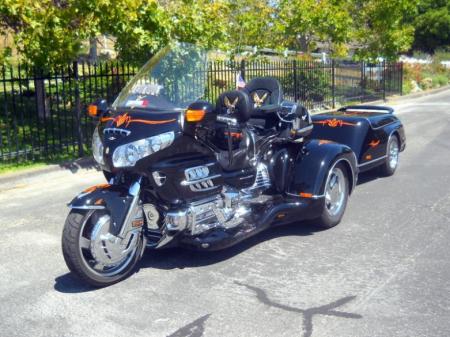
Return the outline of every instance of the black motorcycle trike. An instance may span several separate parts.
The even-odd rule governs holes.
[[[323,228],[333,227],[341,221],[349,196],[356,184],[359,170],[380,166],[386,175],[393,174],[398,162],[398,154],[405,146],[403,126],[392,112],[381,107],[349,107],[333,113],[311,117],[302,105],[284,100],[281,86],[274,77],[257,77],[248,82],[242,90],[227,91],[219,95],[215,105],[203,100],[210,75],[206,68],[208,53],[190,44],[177,44],[165,48],[156,54],[125,87],[110,108],[101,99],[89,108],[89,113],[99,120],[93,135],[93,155],[105,174],[107,183],[88,188],[69,203],[71,209],[64,227],[62,242],[63,255],[70,270],[92,286],[106,286],[122,280],[132,273],[145,250],[177,246],[201,250],[217,250],[231,246],[272,226],[310,220]]]

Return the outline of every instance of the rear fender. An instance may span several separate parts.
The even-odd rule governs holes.
[[[324,197],[324,188],[327,175],[330,169],[335,165],[342,163],[346,169],[350,185],[350,194],[356,184],[358,172],[356,156],[348,146],[341,144],[328,141],[318,140],[311,140],[304,146],[304,151],[300,152],[296,160],[290,183],[288,185],[288,194],[306,198],[319,199]]]
[[[124,186],[116,185],[103,184],[93,186],[83,191],[68,204],[69,207],[73,209],[88,209],[107,210],[111,217],[111,234],[116,235],[121,231],[121,226],[124,222],[131,204],[133,200],[133,196],[129,193],[129,189]]]

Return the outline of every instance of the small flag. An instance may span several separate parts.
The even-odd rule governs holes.
[[[236,88],[237,90],[242,89],[246,86],[246,83],[243,78],[240,72],[237,72],[236,75]]]

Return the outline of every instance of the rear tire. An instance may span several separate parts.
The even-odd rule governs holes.
[[[92,210],[82,210],[72,209],[66,220],[62,236],[62,250],[64,259],[69,269],[84,282],[96,287],[103,287],[111,285],[124,279],[134,272],[135,268],[143,253],[145,243],[141,232],[136,244],[136,248],[120,263],[116,273],[112,272],[101,274],[103,273],[91,267],[87,261],[89,256],[92,252],[89,248],[83,247],[83,242],[86,238],[86,227],[96,211]],[[91,256],[94,261],[96,260]]]
[[[399,156],[399,143],[398,139],[395,135],[391,137],[390,138],[387,147],[387,156],[385,162],[380,167],[381,174],[384,176],[392,176],[395,172],[398,166]]]
[[[324,229],[329,229],[339,224],[344,214],[348,200],[349,190],[349,180],[347,175],[347,171],[343,164],[339,163],[331,168],[328,172],[324,187],[324,200],[322,213],[313,223],[318,227]]]

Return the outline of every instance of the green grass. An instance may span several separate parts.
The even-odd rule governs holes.
[[[77,147],[71,145],[70,149],[70,153],[53,153],[50,157],[46,158],[40,158],[33,160],[23,160],[16,162],[12,161],[8,161],[0,162],[0,175],[5,174],[27,170],[45,167],[45,166],[66,163],[77,159]],[[91,149],[84,145],[84,157],[87,157],[91,155]]]
[[[48,165],[48,163],[44,162],[39,162],[26,161],[28,162],[12,163],[0,163],[0,175],[16,172],[32,169],[44,167]]]

